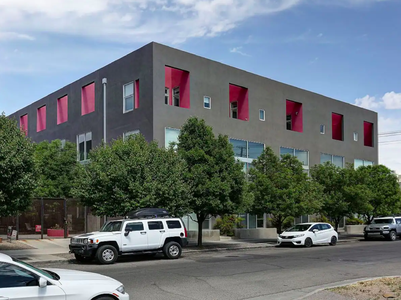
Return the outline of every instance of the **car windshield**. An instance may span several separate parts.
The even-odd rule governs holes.
[[[393,219],[376,219],[372,221],[372,224],[391,224],[393,223]]]
[[[41,269],[34,267],[31,265],[15,258],[13,258],[13,261],[18,263],[22,265],[28,269],[35,271],[46,277],[50,279],[59,280],[60,278],[57,274],[51,271]]]
[[[120,231],[121,229],[122,222],[120,221],[112,221],[107,223],[101,228],[100,232],[107,232]]]
[[[290,232],[299,232],[308,230],[311,225],[312,224],[298,224],[296,225],[295,225],[287,230],[285,231]]]

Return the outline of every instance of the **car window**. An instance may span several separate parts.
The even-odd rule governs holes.
[[[0,288],[12,288],[17,287],[34,286],[38,286],[38,276],[33,273],[18,266],[1,262],[0,263]]]
[[[299,224],[295,225],[287,230],[285,231],[290,232],[300,232],[308,230],[308,228],[312,225],[310,224]]]
[[[149,221],[148,224],[149,230],[156,230],[163,229],[164,227],[162,222],[160,221]]]
[[[107,223],[101,228],[100,232],[108,232],[119,231],[121,230],[122,222],[120,221],[112,221]]]
[[[319,231],[319,224],[316,224],[310,228],[309,231],[313,231],[314,229],[318,229]]]
[[[128,231],[140,231],[144,230],[144,227],[142,222],[135,222],[131,223],[127,223],[125,230]]]
[[[177,229],[182,228],[181,223],[182,222],[175,220],[177,221],[168,221],[166,222],[169,229]]]
[[[401,218],[397,218],[396,221],[397,224],[401,224]]]
[[[372,224],[391,224],[393,223],[393,219],[374,219],[372,222]]]
[[[327,230],[331,228],[330,225],[326,224],[321,224],[322,230]]]

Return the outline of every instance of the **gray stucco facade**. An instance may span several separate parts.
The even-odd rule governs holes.
[[[346,163],[353,163],[355,158],[378,164],[377,123],[377,113],[266,78],[156,43],[151,43],[72,83],[11,115],[18,121],[22,115],[28,113],[28,135],[35,143],[44,140],[63,139],[76,142],[77,135],[92,131],[92,145],[99,145],[103,137],[103,95],[102,78],[107,78],[107,141],[113,140],[128,131],[139,130],[149,140],[156,140],[162,147],[165,142],[165,128],[179,128],[191,115],[205,119],[206,123],[212,126],[215,132],[225,134],[231,138],[262,143],[270,147],[279,155],[281,146],[309,151],[309,166],[320,163],[321,153],[343,156]],[[189,72],[190,100],[190,109],[165,104],[165,66],[171,67]],[[229,88],[230,84],[248,88],[249,117],[246,121],[230,117]],[[302,103],[303,132],[286,130],[286,100]],[[123,113],[123,85],[139,79],[139,107],[127,113]],[[90,82],[95,82],[95,111],[81,117],[81,88]],[[68,94],[68,121],[57,126],[57,99]],[[343,141],[332,139],[332,113],[343,115]],[[47,106],[46,129],[36,133],[36,121],[37,109],[43,105]],[[364,122],[373,123],[373,147],[364,145]],[[204,96],[211,97],[211,109],[204,109]],[[265,110],[265,121],[259,120],[259,109]],[[321,124],[325,126],[325,135],[320,132]],[[354,133],[358,134],[358,140],[354,141]]]

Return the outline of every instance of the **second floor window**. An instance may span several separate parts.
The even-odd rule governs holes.
[[[128,112],[133,110],[134,108],[134,85],[132,81],[131,83],[125,84],[124,87],[123,91],[124,93],[124,112]]]
[[[231,103],[231,117],[235,119],[238,119],[238,102],[236,101],[232,102]]]
[[[175,87],[174,89],[173,87],[173,105],[179,107],[180,105],[180,89],[179,87]]]
[[[287,115],[286,118],[286,129],[288,130],[292,130],[292,117],[291,115]]]
[[[92,133],[90,132],[87,133],[78,135],[77,137],[78,157],[78,161],[85,161],[89,159],[89,152],[91,151],[92,147]]]
[[[165,104],[168,105],[169,105],[169,88],[165,87]]]

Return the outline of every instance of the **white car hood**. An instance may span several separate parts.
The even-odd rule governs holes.
[[[121,232],[115,233],[117,232],[104,232],[96,231],[98,232],[94,232],[78,235],[73,238],[91,238],[93,237],[100,238],[102,237],[115,235],[120,233]]]
[[[286,231],[284,232],[280,235],[285,236],[292,236],[297,235],[304,234],[307,232],[305,231],[296,231],[292,232],[290,231]]]
[[[60,280],[59,281],[62,285],[66,285],[71,283],[76,284],[77,282],[81,282],[80,283],[85,281],[86,282],[81,284],[88,284],[87,280],[88,281],[92,281],[94,282],[107,281],[110,285],[110,283],[115,284],[117,288],[118,287],[123,284],[118,281],[112,278],[100,274],[73,270],[61,269],[45,268],[45,270],[48,270],[53,272],[60,276]]]

